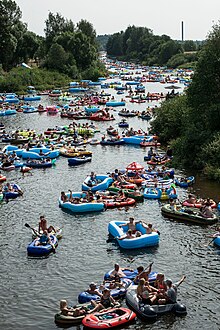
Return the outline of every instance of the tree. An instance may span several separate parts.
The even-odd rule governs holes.
[[[159,64],[162,65],[166,64],[169,59],[174,55],[182,52],[182,50],[180,44],[172,40],[170,40],[164,43],[160,46],[159,57]]]
[[[189,101],[193,107],[197,107],[204,104],[207,110],[211,105],[216,104],[220,104],[220,92],[219,94],[220,86],[220,25],[215,25],[209,35],[202,49],[199,54],[199,57],[196,68],[192,83],[189,88],[188,93]]]
[[[92,44],[90,42],[90,38],[80,31],[75,33],[69,41],[68,46],[69,51],[71,52],[76,62],[77,67],[81,69],[82,70],[89,68],[92,63],[92,62],[97,60],[97,51],[96,47]]]
[[[67,31],[72,32],[74,32],[74,25],[72,21],[71,20],[67,20],[58,13],[57,12],[55,16],[53,13],[49,12],[49,14],[47,20],[45,21],[46,25],[46,28],[44,29],[46,40],[46,45],[48,50],[51,46],[54,38],[58,36],[62,33]]]
[[[91,23],[87,21],[82,19],[78,24],[77,22],[77,27],[78,31],[80,31],[87,36],[90,40],[91,44],[95,45],[96,43],[96,32]]]
[[[9,0],[1,0],[0,3],[1,20],[0,29],[0,64],[2,64],[3,69],[9,69],[12,65],[14,55],[18,42],[15,34],[19,32],[18,26],[20,22],[21,16],[21,12],[15,1]]]
[[[62,46],[56,43],[53,43],[47,55],[46,66],[50,69],[56,70],[61,72],[65,72],[65,67],[67,60],[67,55],[65,51]]]
[[[108,54],[114,56],[122,56],[123,54],[123,49],[122,45],[123,41],[123,32],[119,32],[110,36],[108,40],[106,45],[106,49]]]
[[[195,42],[192,40],[186,40],[185,42],[184,40],[183,46],[182,44],[184,51],[188,52],[189,51],[195,51],[197,50],[197,46],[196,42]]]
[[[30,59],[32,59],[34,58],[41,43],[41,38],[36,35],[35,33],[28,31],[26,31],[22,36],[17,46],[16,55],[16,57],[20,63],[22,62],[26,62]]]

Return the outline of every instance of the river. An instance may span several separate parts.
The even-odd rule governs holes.
[[[144,165],[143,158],[147,151],[138,147],[128,145],[116,147],[87,146],[93,153],[92,162],[76,167],[69,167],[66,158],[59,157],[54,167],[44,170],[34,168],[31,175],[25,173],[24,177],[18,169],[7,174],[8,181],[17,182],[24,191],[23,197],[0,205],[0,251],[1,259],[0,274],[1,284],[0,307],[0,329],[45,329],[50,330],[57,329],[53,315],[59,310],[59,299],[67,299],[70,304],[76,303],[78,294],[86,289],[91,281],[101,282],[105,272],[113,268],[115,261],[123,267],[135,268],[140,265],[146,266],[154,260],[153,270],[165,273],[166,278],[170,278],[177,282],[184,273],[188,277],[178,290],[178,298],[186,305],[188,313],[185,317],[177,317],[173,315],[164,315],[153,323],[139,321],[125,328],[134,329],[194,329],[209,329],[216,330],[220,328],[219,317],[220,313],[219,300],[220,286],[219,263],[219,250],[211,245],[207,246],[210,241],[206,236],[214,231],[214,225],[210,228],[170,221],[162,217],[158,201],[146,200],[127,210],[123,209],[108,210],[97,214],[77,215],[68,214],[58,207],[58,198],[62,190],[80,191],[82,182],[92,170],[99,174],[105,174],[117,168],[124,168],[134,160]],[[120,250],[115,241],[107,242],[108,235],[107,228],[109,221],[117,219],[124,220],[131,216],[150,222],[161,231],[159,247],[140,250],[126,251]],[[35,227],[41,214],[45,215],[49,223],[63,227],[63,236],[55,253],[46,258],[32,258],[27,256],[26,248],[31,239],[31,230],[25,227],[25,222]],[[7,129],[26,128],[34,129],[38,132],[42,132],[48,128],[71,123],[68,119],[36,113],[30,114],[17,113],[13,116],[1,118]],[[208,182],[197,175],[195,187],[196,192],[202,196],[218,199],[220,195],[219,185]],[[130,118],[128,123],[135,128],[149,128],[150,123],[137,118]],[[160,83],[146,84],[149,91],[165,91]],[[127,102],[126,108],[144,110],[148,104],[134,104]],[[180,200],[187,196],[187,190],[178,189]],[[97,123],[102,133],[108,127],[109,123]],[[118,110],[113,112],[116,118],[114,125],[122,118],[117,115]],[[47,97],[43,97],[41,103],[46,104],[50,102]],[[111,93],[120,98],[112,88]]]

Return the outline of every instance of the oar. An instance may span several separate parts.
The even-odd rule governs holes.
[[[27,223],[25,223],[25,227],[30,228],[32,230],[33,230],[34,233],[39,237],[40,237],[40,234],[32,227]]]
[[[206,245],[204,245],[208,247],[212,244],[216,237],[215,237]]]

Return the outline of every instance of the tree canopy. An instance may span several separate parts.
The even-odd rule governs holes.
[[[0,63],[3,69],[7,71],[23,62],[27,62],[30,60],[36,60],[38,66],[70,75],[71,78],[81,78],[85,71],[90,73],[88,79],[92,79],[97,76],[97,68],[101,71],[99,75],[103,75],[104,67],[99,63],[98,52],[98,44],[96,40],[96,32],[92,24],[86,20],[82,19],[75,24],[58,13],[53,13],[49,12],[48,17],[45,22],[45,37],[41,37],[32,32],[27,30],[27,25],[21,21],[22,14],[20,9],[17,5],[15,1],[9,0],[2,0],[0,3],[1,18],[0,33]]]
[[[118,32],[110,36],[107,42],[106,48],[108,55],[113,56],[119,56],[126,60],[134,60],[151,65],[164,65],[175,55],[183,52],[182,46],[179,42],[172,40],[169,36],[165,35],[159,36],[154,35],[152,30],[145,27],[138,27],[134,26],[128,26],[125,31]]]
[[[220,181],[220,158],[219,154],[220,136],[220,42],[220,26],[218,23],[209,34],[207,39],[198,56],[198,60],[192,82],[185,95],[173,100],[164,103],[152,125],[152,129],[161,133],[162,142],[171,143],[174,149],[175,159],[176,165],[192,167],[195,169],[202,169],[207,175]]]

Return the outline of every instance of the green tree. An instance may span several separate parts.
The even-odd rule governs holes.
[[[17,42],[16,34],[19,30],[18,27],[20,22],[21,16],[21,12],[15,1],[9,0],[1,0],[0,3],[1,20],[0,29],[0,64],[2,64],[3,69],[9,69],[12,65],[14,54],[15,53],[18,41]]]
[[[30,59],[34,59],[36,55],[37,51],[40,46],[41,42],[41,38],[36,35],[35,33],[28,31],[26,31],[22,36],[19,41],[17,47],[16,52],[16,56],[20,63],[21,62],[26,62]]]
[[[106,48],[107,52],[109,55],[118,56],[122,56],[123,54],[122,44],[123,40],[123,32],[119,32],[110,36],[107,43]]]
[[[74,58],[76,62],[77,67],[81,69],[82,70],[89,68],[92,63],[93,62],[97,60],[97,51],[96,47],[92,44],[90,42],[90,38],[80,31],[74,34],[70,40],[68,46],[70,52],[72,53]]]
[[[77,23],[77,27],[78,31],[80,31],[84,34],[90,39],[90,43],[94,45],[96,44],[96,32],[92,24],[86,20],[81,19],[80,22]]]
[[[187,40],[185,41],[184,41],[182,45],[184,50],[184,51],[188,52],[191,51],[195,51],[197,50],[197,46],[196,42],[195,42],[192,40]]]
[[[47,55],[46,65],[48,68],[49,69],[56,70],[64,73],[65,72],[67,59],[68,58],[67,54],[61,45],[54,43],[51,47]]]
[[[159,55],[159,64],[162,65],[166,64],[170,58],[174,55],[182,52],[182,48],[181,48],[180,44],[172,40],[170,40],[164,43],[160,46]]]
[[[213,104],[220,104],[220,92],[219,94],[220,86],[220,25],[215,25],[209,35],[202,49],[199,54],[199,57],[196,68],[192,83],[188,89],[188,93],[189,101],[193,107],[197,108],[199,106],[204,104],[207,110]]]
[[[50,12],[49,13],[47,20],[45,21],[46,27],[44,30],[46,39],[46,45],[48,50],[51,46],[54,38],[59,36],[62,33],[67,31],[72,32],[76,31],[75,30],[73,22],[71,20],[67,20],[58,13],[54,14]]]

